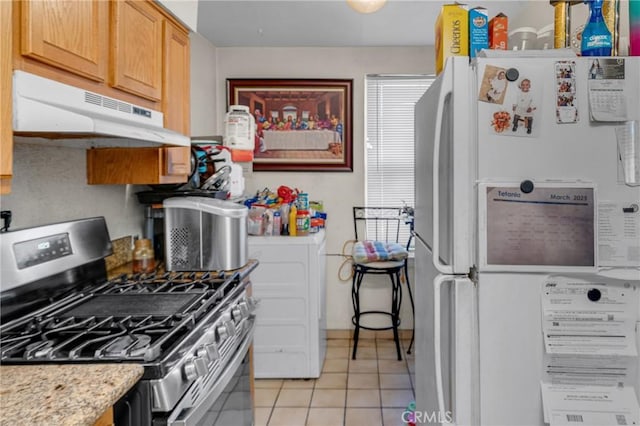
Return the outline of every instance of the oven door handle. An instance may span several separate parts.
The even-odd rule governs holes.
[[[173,419],[169,418],[167,422],[167,426],[196,426],[209,409],[225,389],[231,380],[244,359],[250,346],[253,341],[253,337],[255,326],[255,316],[251,316],[247,320],[250,324],[250,328],[232,359],[224,368],[223,373],[217,381],[211,386],[209,391],[206,395],[199,397],[194,407],[179,412],[180,418]]]

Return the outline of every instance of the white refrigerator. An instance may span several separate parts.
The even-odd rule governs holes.
[[[416,253],[415,258],[416,331],[415,370],[416,414],[423,423],[453,423],[461,425],[541,425],[551,421],[543,409],[541,382],[549,380],[548,351],[543,334],[545,297],[544,286],[575,282],[596,288],[602,281],[617,289],[628,288],[626,303],[632,307],[632,335],[625,340],[638,347],[640,307],[640,192],[637,165],[638,135],[632,132],[640,117],[640,58],[519,57],[506,52],[503,56],[478,58],[470,64],[468,57],[451,57],[439,77],[415,106],[416,167],[415,196]],[[635,390],[636,405],[640,381],[637,357],[632,356],[624,377],[613,380]],[[637,405],[617,421],[638,421]],[[581,419],[568,415],[565,420],[570,423]]]

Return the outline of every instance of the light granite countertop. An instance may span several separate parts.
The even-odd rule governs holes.
[[[116,402],[143,376],[143,366],[135,364],[55,364],[57,365],[0,366],[0,425],[70,425],[77,426],[94,424],[102,414]]]

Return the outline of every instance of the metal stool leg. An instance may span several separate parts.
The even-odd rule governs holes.
[[[353,278],[352,283],[352,302],[354,310],[354,315],[352,318],[352,322],[355,326],[354,335],[353,337],[354,341],[354,345],[352,355],[352,359],[355,360],[356,358],[357,348],[359,336],[360,326],[360,303],[359,294],[360,288],[364,274],[356,268],[354,268]]]
[[[404,273],[406,281],[409,296],[411,305],[413,325],[412,336],[409,347],[406,354],[411,354],[412,347],[414,343],[415,337],[415,309],[410,282],[408,274],[408,265],[405,259],[404,268]]]
[[[402,296],[402,292],[400,276],[400,270],[389,274],[392,284],[392,301],[391,314],[392,326],[397,353],[397,357],[399,361],[402,360],[401,350],[400,348],[398,327],[400,323],[400,311]]]
[[[370,273],[375,274],[385,274],[389,276],[391,283],[391,311],[385,311],[371,310],[361,311],[360,291],[363,279],[369,268],[358,266],[354,266],[351,292],[354,314],[352,318],[352,322],[354,326],[352,360],[356,359],[360,328],[372,330],[385,330],[392,329],[397,353],[398,360],[402,360],[402,352],[400,348],[399,329],[401,320],[400,313],[402,298],[402,267],[397,267],[390,269],[381,269]],[[373,327],[365,326],[360,324],[361,317],[368,314],[381,314],[389,316],[391,321],[391,325],[384,327]]]

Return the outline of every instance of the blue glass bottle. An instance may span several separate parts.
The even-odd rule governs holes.
[[[602,13],[602,0],[587,0],[584,2],[589,4],[590,12],[589,19],[583,30],[581,42],[581,56],[610,56],[612,48],[612,39],[611,34],[604,20]]]

